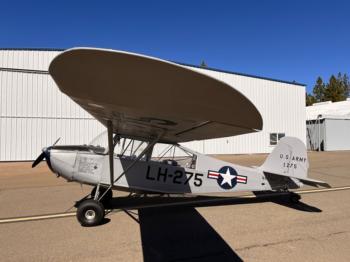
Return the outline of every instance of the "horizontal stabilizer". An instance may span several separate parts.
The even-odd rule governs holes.
[[[299,179],[303,184],[316,187],[320,186],[328,188],[332,188],[331,187],[328,183],[321,181],[313,179],[308,178],[304,179],[296,178]]]
[[[322,181],[309,178],[303,178],[287,175],[283,174],[279,174],[267,172],[264,172],[265,175],[268,179],[268,176],[286,177],[293,179],[296,179],[303,183],[303,184],[315,187],[317,187],[321,186],[327,188],[331,188],[331,186],[327,183]]]
[[[309,165],[306,148],[302,141],[294,137],[283,137],[279,142],[275,149],[273,151],[267,158],[263,165],[259,167],[266,175],[270,174],[282,177],[288,177],[292,179],[292,180],[296,179],[304,184],[316,187],[320,186],[330,188],[330,185],[324,182],[308,178],[307,176]]]

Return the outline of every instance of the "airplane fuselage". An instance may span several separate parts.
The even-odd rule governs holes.
[[[176,162],[166,163],[153,160],[147,161],[142,160],[138,161],[118,180],[113,183],[113,187],[128,191],[138,191],[166,193],[190,193],[194,194],[215,193],[242,191],[264,191],[273,189],[260,168],[252,168],[240,166],[197,153],[196,168],[183,167],[176,164]],[[109,186],[110,184],[110,173],[109,168],[108,155],[100,154],[84,150],[52,149],[50,152],[50,162],[52,171],[69,181],[75,181],[84,184],[95,185],[99,184]],[[119,156],[114,155],[114,177],[115,179],[134,162],[132,157]]]

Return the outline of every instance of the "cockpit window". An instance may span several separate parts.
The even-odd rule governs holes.
[[[185,168],[196,169],[197,155],[191,151],[177,144],[165,144],[159,143],[154,146],[152,150],[143,156],[139,161],[153,161],[160,162],[164,164],[175,166],[180,166]],[[145,150],[149,143],[149,142],[132,139],[125,138],[115,139],[114,155],[120,158],[135,159]],[[97,154],[108,154],[108,145],[107,132],[105,131],[96,137],[89,143],[88,148]]]
[[[131,139],[122,138],[116,145],[114,151],[115,154],[119,157],[132,159],[136,159],[148,145],[148,142]],[[145,161],[146,159],[146,155],[139,159]]]
[[[163,163],[174,166],[180,166],[186,168],[194,169],[196,168],[196,164],[197,156],[185,148],[181,146],[176,144],[172,145],[166,144],[156,144],[153,150],[152,159],[154,161],[162,162]]]

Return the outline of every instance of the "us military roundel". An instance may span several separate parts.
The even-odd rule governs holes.
[[[216,179],[219,186],[224,189],[227,190],[234,188],[237,184],[237,183],[241,183],[246,184],[247,182],[247,178],[246,176],[238,175],[235,169],[229,166],[225,166],[221,168],[220,167],[219,171],[213,171],[209,170],[208,173],[208,178],[212,179]]]

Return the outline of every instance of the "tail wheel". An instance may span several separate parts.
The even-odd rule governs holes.
[[[300,203],[299,202],[299,201],[301,198],[301,196],[295,193],[291,193],[289,197],[290,197],[290,202],[294,204]]]
[[[108,190],[106,193],[107,188],[100,187],[100,190],[99,197],[103,195],[104,194],[103,198],[100,201],[104,204],[105,204],[109,203],[112,198],[113,198],[113,194],[112,190]],[[96,191],[96,187],[97,189],[96,185],[92,190],[91,193],[91,197],[94,198]]]
[[[91,226],[96,226],[101,224],[105,216],[105,210],[103,205],[101,202],[91,199],[87,199],[89,200],[85,200],[79,204],[77,211],[77,219],[82,226],[90,227]]]

